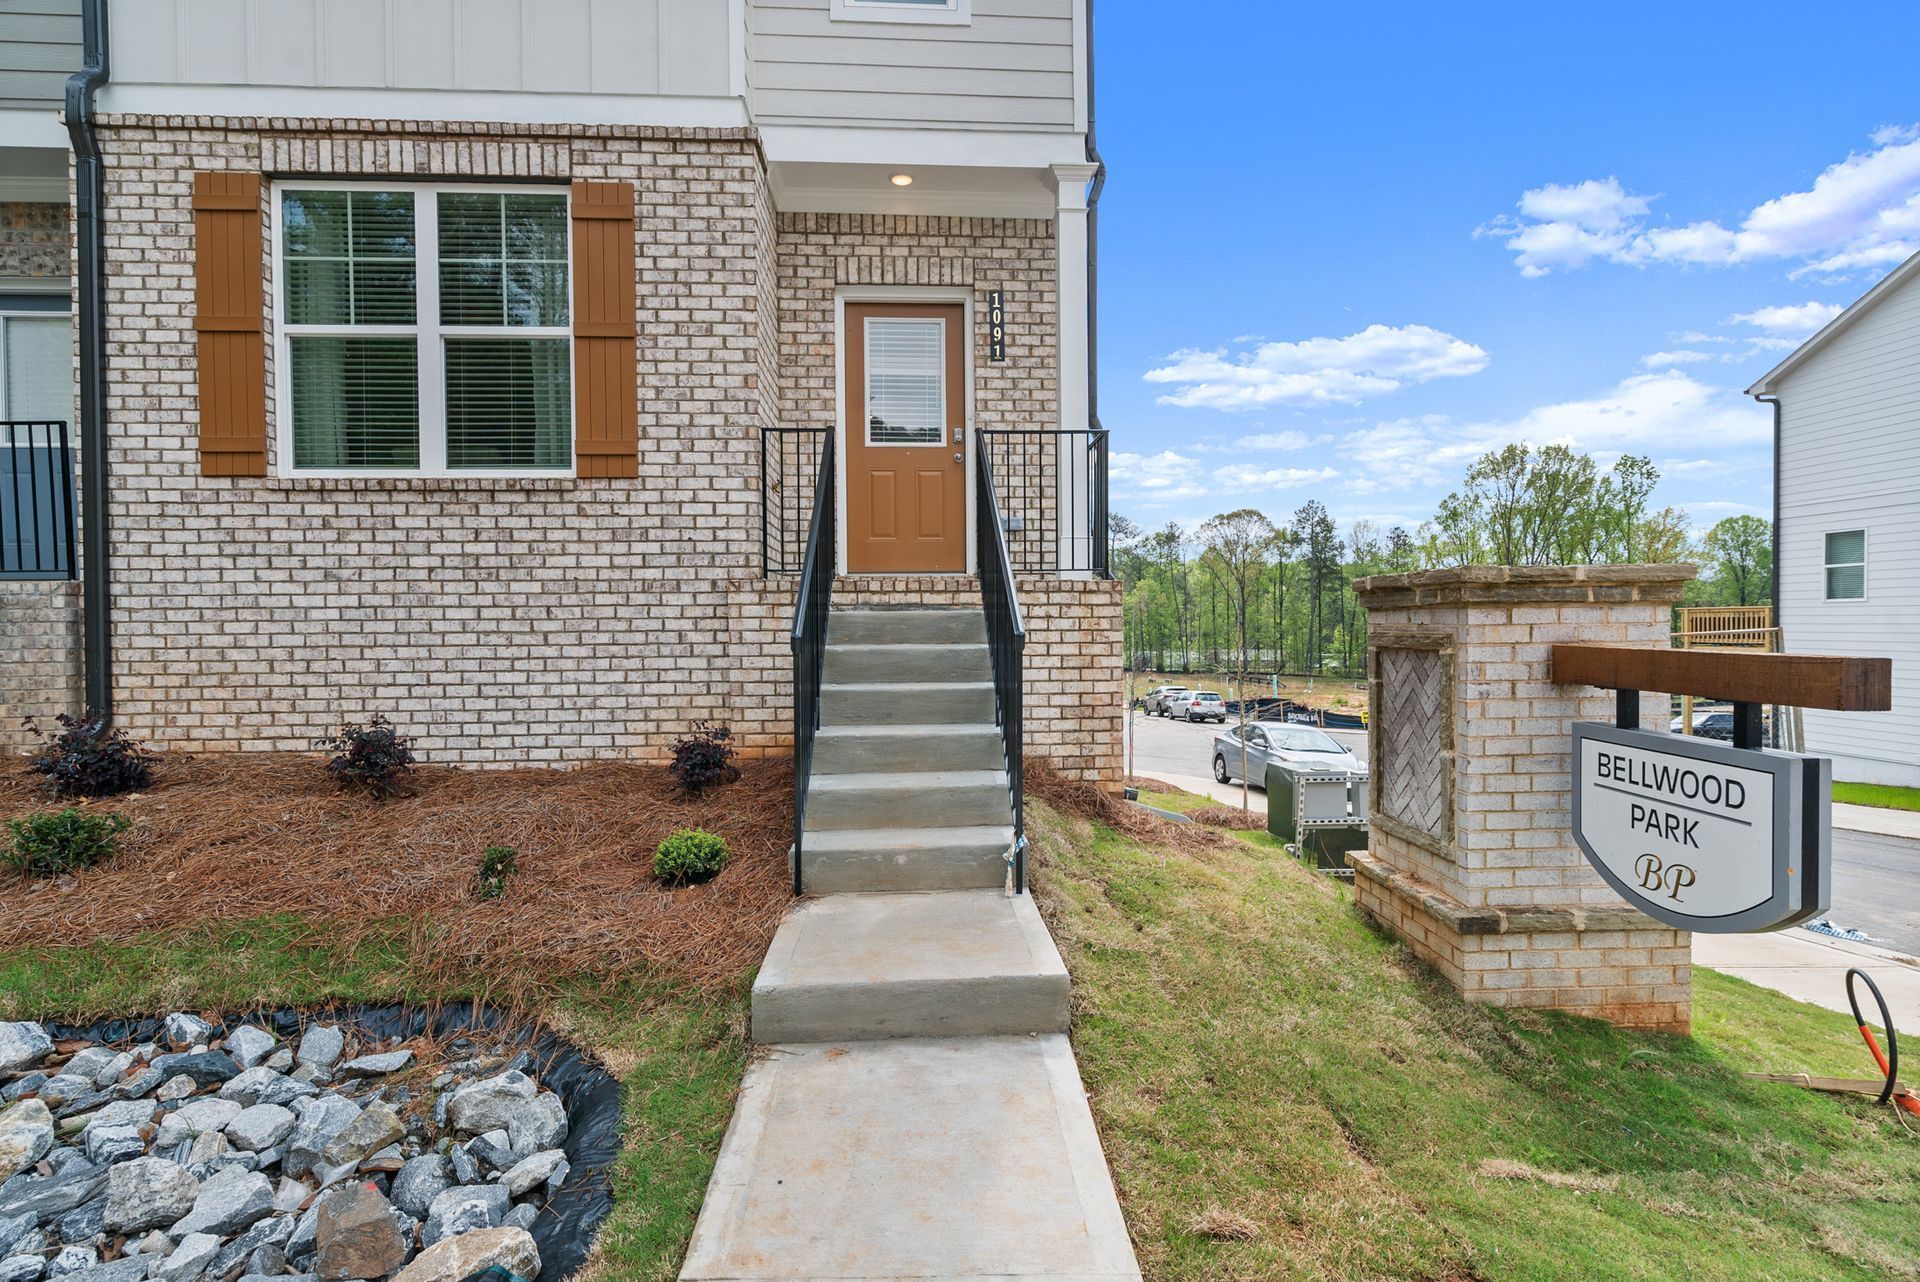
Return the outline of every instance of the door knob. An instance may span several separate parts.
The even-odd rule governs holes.
[[[955,452],[953,455],[953,461],[957,463],[963,462],[963,455],[959,452]]]

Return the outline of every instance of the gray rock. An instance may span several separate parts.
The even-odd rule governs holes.
[[[375,1102],[364,1109],[326,1144],[321,1153],[322,1160],[329,1166],[359,1161],[368,1155],[404,1138],[404,1127],[396,1113],[384,1103]]]
[[[23,1215],[0,1218],[0,1258],[14,1254],[18,1243],[34,1231],[36,1225],[33,1216]]]
[[[222,1239],[212,1233],[194,1233],[179,1239],[178,1246],[163,1260],[153,1265],[151,1271],[152,1282],[191,1282],[201,1276],[219,1253]]]
[[[515,1227],[530,1232],[538,1218],[539,1208],[531,1202],[524,1202],[512,1206],[503,1220],[503,1227]]]
[[[145,1125],[152,1120],[158,1109],[152,1101],[145,1100],[111,1101],[84,1118],[83,1133],[104,1128],[137,1128]]]
[[[53,1147],[55,1136],[54,1120],[48,1107],[38,1099],[29,1099],[13,1104],[0,1113],[0,1182],[38,1163]]]
[[[130,1050],[114,1054],[110,1060],[93,1074],[93,1079],[96,1086],[102,1089],[110,1087],[137,1062],[136,1057]]]
[[[286,1072],[294,1066],[296,1061],[293,1051],[286,1047],[282,1046],[263,1061],[264,1066],[279,1072]]]
[[[0,1102],[11,1103],[28,1094],[35,1094],[51,1079],[48,1074],[36,1071],[17,1078],[0,1088]]]
[[[135,1099],[147,1095],[160,1085],[167,1075],[161,1070],[149,1067],[131,1073],[112,1087],[112,1093],[117,1097],[124,1100]]]
[[[84,1155],[80,1150],[66,1146],[57,1146],[44,1157],[43,1162],[52,1172],[59,1173],[73,1165],[85,1163]]]
[[[161,1035],[169,1046],[184,1048],[206,1043],[212,1037],[213,1027],[209,1022],[191,1013],[176,1012],[165,1017],[161,1025]]]
[[[0,1075],[36,1067],[53,1051],[53,1041],[40,1024],[33,1022],[0,1022]]]
[[[511,1149],[518,1154],[536,1153],[561,1146],[570,1132],[564,1105],[554,1092],[542,1092],[514,1113],[507,1125]]]
[[[273,1035],[254,1025],[240,1025],[228,1034],[225,1043],[225,1051],[243,1069],[255,1067],[271,1056],[279,1045]]]
[[[189,1125],[173,1114],[166,1114],[156,1126],[149,1149],[157,1155],[164,1155],[189,1144],[195,1136]]]
[[[388,1075],[406,1069],[414,1060],[414,1053],[410,1048],[390,1052],[361,1056],[340,1065],[337,1076],[343,1080],[353,1080]]]
[[[537,1091],[535,1083],[523,1073],[512,1071],[455,1088],[448,1101],[448,1123],[459,1131],[476,1134],[507,1127],[516,1113],[535,1098]]]
[[[182,1075],[190,1077],[198,1086],[204,1087],[230,1082],[243,1071],[228,1054],[217,1051],[202,1051],[157,1056],[152,1062],[151,1068],[168,1077]]]
[[[39,1255],[24,1254],[16,1256],[0,1258],[0,1282],[39,1282],[44,1272],[45,1262]]]
[[[192,1210],[169,1230],[177,1238],[190,1233],[215,1233],[223,1236],[240,1232],[272,1213],[272,1187],[266,1176],[239,1168],[220,1171],[201,1185]]]
[[[104,1220],[107,1200],[104,1196],[92,1200],[70,1211],[55,1223],[62,1242],[70,1245],[95,1244],[104,1240],[105,1234]]]
[[[371,1187],[360,1185],[344,1189],[324,1202],[316,1224],[316,1272],[323,1282],[348,1282],[352,1279],[375,1279],[387,1277],[406,1262],[408,1245],[395,1223],[389,1202]]]
[[[519,1228],[504,1227],[474,1231],[431,1245],[396,1275],[392,1282],[458,1282],[496,1265],[525,1278],[536,1278],[541,1265],[538,1250],[530,1234]]]
[[[141,1282],[146,1277],[150,1262],[145,1257],[129,1256],[108,1263],[100,1264],[65,1275],[73,1282]]]
[[[445,1239],[473,1231],[498,1226],[509,1208],[510,1199],[506,1189],[499,1185],[452,1187],[436,1197],[430,1206],[423,1235],[423,1245],[430,1247]]]
[[[283,1250],[294,1229],[293,1221],[275,1216],[263,1219],[247,1229],[225,1245],[209,1266],[206,1275],[210,1282],[228,1282],[248,1271],[251,1258],[263,1247]]]
[[[486,1177],[477,1159],[469,1153],[466,1145],[458,1145],[449,1150],[448,1157],[455,1180],[460,1184],[467,1185],[481,1183]]]
[[[36,1093],[40,1101],[51,1109],[59,1109],[75,1101],[83,1099],[97,1093],[97,1089],[90,1077],[67,1073],[63,1071],[48,1079]]]
[[[84,1144],[87,1160],[98,1166],[107,1166],[145,1154],[147,1145],[140,1129],[134,1126],[92,1126],[85,1131]]]
[[[508,1143],[507,1132],[501,1130],[488,1133],[469,1142],[467,1149],[469,1153],[479,1164],[482,1170],[489,1176],[507,1169],[514,1165],[518,1157]]]
[[[338,1063],[345,1047],[345,1035],[337,1025],[309,1025],[304,1032],[297,1049],[296,1062],[330,1070]]]
[[[292,1132],[299,1120],[291,1110],[280,1105],[261,1103],[244,1109],[231,1119],[224,1128],[229,1140],[238,1148],[252,1153],[272,1148]]]
[[[567,1165],[564,1150],[553,1149],[529,1156],[513,1166],[500,1177],[511,1197],[518,1199],[545,1185],[559,1168]]]
[[[174,1111],[169,1118],[185,1124],[193,1135],[221,1131],[245,1110],[245,1106],[236,1101],[211,1097],[202,1097],[190,1101]]]
[[[275,1277],[287,1272],[287,1260],[283,1249],[273,1244],[265,1244],[255,1249],[247,1259],[243,1276]]]
[[[154,1091],[153,1098],[161,1103],[168,1103],[190,1097],[197,1088],[197,1084],[190,1075],[176,1074],[166,1079],[159,1088]]]
[[[50,1278],[67,1276],[90,1268],[98,1263],[98,1253],[93,1247],[75,1245],[62,1248],[47,1265],[46,1275]]]
[[[397,1173],[404,1165],[406,1159],[402,1146],[393,1143],[362,1159],[357,1165],[357,1170],[362,1173],[377,1175],[391,1175]]]
[[[97,1197],[104,1191],[108,1174],[105,1168],[82,1162],[76,1162],[50,1176],[10,1181],[0,1192],[0,1220],[23,1214],[32,1216],[37,1224],[41,1224]]]
[[[451,1185],[452,1177],[447,1158],[437,1154],[427,1154],[407,1161],[396,1176],[392,1188],[392,1200],[394,1205],[415,1219],[424,1219],[434,1199]]]
[[[231,1153],[231,1145],[222,1131],[204,1131],[193,1139],[186,1161],[189,1166],[207,1165],[219,1162]]]
[[[84,1077],[98,1086],[106,1086],[112,1082],[114,1076],[103,1073],[118,1057],[120,1053],[109,1047],[99,1046],[88,1046],[74,1053],[60,1071],[66,1073]]]
[[[165,1257],[175,1249],[175,1242],[162,1231],[155,1230],[145,1235],[131,1248],[133,1252],[141,1255]]]
[[[319,1091],[313,1085],[276,1072],[263,1066],[257,1066],[242,1072],[224,1085],[219,1092],[220,1098],[239,1102],[246,1105],[267,1103],[289,1106],[297,1098],[316,1095]]]
[[[104,1227],[115,1233],[130,1234],[177,1222],[194,1210],[200,1183],[179,1164],[159,1158],[142,1157],[115,1165],[108,1173]]]

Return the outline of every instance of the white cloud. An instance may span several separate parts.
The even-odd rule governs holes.
[[[1730,321],[1746,324],[1765,331],[1769,334],[1789,338],[1796,336],[1804,337],[1816,331],[1840,314],[1844,309],[1841,305],[1810,301],[1802,304],[1770,306],[1732,316]]]
[[[1201,498],[1258,493],[1331,481],[1340,475],[1336,468],[1263,468],[1251,463],[1231,463],[1208,470],[1200,460],[1172,449],[1149,455],[1119,451],[1110,458],[1114,498],[1145,509]]]
[[[1280,451],[1293,451],[1303,449],[1313,443],[1313,438],[1304,433],[1292,431],[1283,431],[1275,433],[1261,433],[1239,437],[1234,443],[1236,447],[1243,450]]]
[[[1632,375],[1601,396],[1540,406],[1512,420],[1464,423],[1438,416],[1383,422],[1348,435],[1339,449],[1355,473],[1388,488],[1457,484],[1469,464],[1485,452],[1518,440],[1537,445],[1564,444],[1602,455],[1679,447],[1700,450],[1759,444],[1771,439],[1771,415],[1735,392],[1706,385],[1680,370]]]
[[[1229,490],[1244,491],[1290,488],[1305,484],[1328,481],[1339,475],[1336,468],[1283,468],[1263,469],[1251,464],[1231,464],[1217,469],[1212,475],[1218,485]]]
[[[1145,381],[1177,387],[1159,398],[1159,404],[1235,411],[1252,410],[1278,404],[1312,405],[1350,404],[1415,383],[1474,374],[1487,367],[1488,353],[1470,343],[1424,325],[1397,327],[1376,324],[1344,338],[1314,338],[1296,342],[1267,342],[1232,355],[1225,349],[1180,351],[1173,354],[1168,365],[1146,372]]]
[[[1654,352],[1642,357],[1642,364],[1651,369],[1664,369],[1710,361],[1714,358],[1708,353],[1682,349],[1678,350]]]
[[[1550,184],[1521,194],[1518,216],[1497,217],[1475,233],[1503,237],[1523,275],[1532,277],[1579,267],[1597,259],[1633,264],[1670,263],[1721,265],[1768,260],[1801,259],[1799,271],[1831,273],[1891,265],[1920,250],[1920,126],[1879,130],[1868,148],[1827,167],[1806,190],[1786,193],[1755,206],[1732,228],[1710,219],[1677,226],[1649,226],[1645,220],[1654,197],[1633,195],[1614,177],[1564,186]]]

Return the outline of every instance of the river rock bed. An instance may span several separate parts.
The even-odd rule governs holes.
[[[61,1038],[40,1023],[0,1023],[0,1282],[267,1282],[456,1282],[495,1264],[528,1280],[539,1276],[542,1260],[532,1231],[545,1203],[568,1181],[568,1112],[560,1096],[540,1083],[529,1052],[479,1029],[438,1042],[371,1034],[353,1024],[316,1018],[285,1038],[253,1022],[222,1028],[182,1011],[156,1022],[148,1039],[128,1046]]]

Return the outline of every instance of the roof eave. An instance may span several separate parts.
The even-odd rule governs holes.
[[[1745,394],[1757,397],[1777,392],[1779,381],[1857,322],[1888,295],[1896,290],[1910,277],[1920,272],[1920,251],[1903,261],[1858,299],[1799,346],[1757,382],[1747,389]]]

